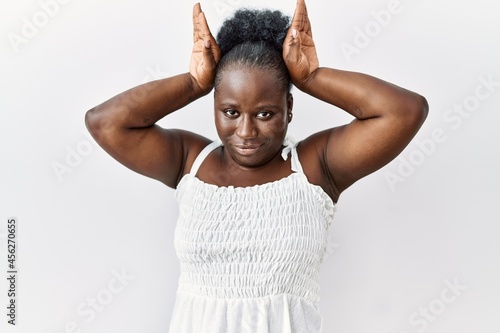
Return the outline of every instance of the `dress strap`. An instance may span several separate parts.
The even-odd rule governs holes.
[[[299,142],[295,142],[291,139],[287,137],[283,143],[284,147],[282,153],[282,158],[287,161],[288,155],[290,152],[291,154],[291,167],[292,171],[299,173],[304,173],[300,162],[296,148]]]
[[[195,176],[198,171],[199,168],[205,159],[209,154],[211,152],[215,149],[221,145],[221,143],[217,141],[214,141],[207,145],[199,154],[196,158],[193,164],[189,173]]]
[[[298,157],[297,149],[296,148],[298,143],[295,143],[291,151],[291,159],[292,157],[291,164],[291,169],[296,172],[300,173],[304,173],[303,170],[302,166]]]

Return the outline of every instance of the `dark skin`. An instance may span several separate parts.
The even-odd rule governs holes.
[[[351,123],[316,133],[300,142],[297,149],[304,172],[310,182],[321,187],[336,202],[342,192],[359,179],[375,171],[395,158],[413,138],[427,116],[428,106],[425,98],[415,93],[365,74],[320,67],[305,3],[299,0],[283,48],[283,56],[294,85],[303,92],[346,111],[356,118]],[[160,119],[210,92],[214,87],[215,67],[220,58],[220,51],[210,31],[200,5],[196,4],[193,9],[194,43],[189,72],[136,87],[109,100],[86,113],[86,124],[94,138],[110,155],[132,170],[160,181],[174,189],[182,177],[189,172],[196,156],[211,140],[187,131],[164,129],[154,124]],[[244,187],[271,182],[290,175],[290,159],[284,162],[281,156],[282,144],[291,116],[293,100],[288,91],[278,88],[272,72],[253,68],[239,68],[222,72],[222,79],[214,94],[215,125],[224,146],[215,150],[206,158],[197,175],[203,181],[220,186]]]
[[[282,144],[290,121],[293,101],[292,96],[284,91],[276,88],[277,83],[273,71],[243,68],[224,73],[221,81],[214,94],[214,113],[216,129],[224,146],[211,153],[202,165],[198,177],[204,181],[222,186],[249,186],[266,183],[290,175],[290,163],[285,163],[281,157]],[[210,172],[210,170],[226,170],[223,174]]]

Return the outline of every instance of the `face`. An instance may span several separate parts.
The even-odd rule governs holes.
[[[281,153],[282,144],[285,137],[292,109],[293,99],[290,93],[279,87],[272,71],[250,68],[240,68],[238,69],[227,69],[222,74],[220,82],[216,89],[214,97],[215,124],[219,136],[225,148],[228,158],[242,166],[249,167],[257,167],[263,165],[273,159],[277,154]]]

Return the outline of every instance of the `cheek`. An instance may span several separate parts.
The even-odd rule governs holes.
[[[267,132],[278,133],[282,133],[280,132],[286,131],[288,123],[283,117],[277,117],[271,121],[266,122],[265,121],[264,126]]]
[[[214,115],[215,126],[217,132],[221,138],[230,135],[234,132],[235,128],[235,122],[222,115],[221,115],[217,113]]]

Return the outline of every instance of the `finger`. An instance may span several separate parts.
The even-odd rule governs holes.
[[[193,15],[192,13],[193,18],[193,22],[197,19],[198,15],[201,11],[201,6],[199,2],[197,3],[193,6]]]
[[[204,70],[211,70],[215,69],[216,65],[216,56],[213,51],[213,46],[214,46],[211,40],[207,40],[204,42],[203,53],[203,64]]]
[[[308,13],[306,3],[305,5],[305,0],[302,0],[304,11],[304,31],[310,35],[312,36],[312,30],[310,22]]]
[[[311,26],[309,20],[307,8],[304,0],[298,0],[292,21],[291,25],[300,32],[304,32],[312,36]]]
[[[193,23],[193,42],[196,42],[199,38],[199,15],[201,12],[201,8],[200,3],[196,3],[193,7],[192,19]]]
[[[305,2],[302,0],[298,0],[296,6],[294,14],[292,20],[291,26],[298,30],[298,31],[302,31],[304,24],[304,16],[307,17],[307,14],[305,6]]]
[[[221,57],[221,52],[220,48],[216,42],[213,38],[211,38],[203,42],[204,47],[204,51],[208,52],[210,57],[210,62],[213,66],[214,69],[216,65],[219,61]]]
[[[300,57],[301,47],[301,41],[299,32],[292,26],[289,30],[285,41],[286,45],[285,44],[283,50],[285,60],[290,64],[295,64],[299,61]]]
[[[207,22],[204,12],[200,11],[198,15],[198,24],[199,38],[204,40],[205,41],[208,39],[213,39],[212,35]]]
[[[303,2],[305,16],[304,17],[305,21],[304,22],[304,31],[309,35],[312,37],[312,29],[308,13],[306,3],[305,5],[305,0],[302,0],[302,4]]]

